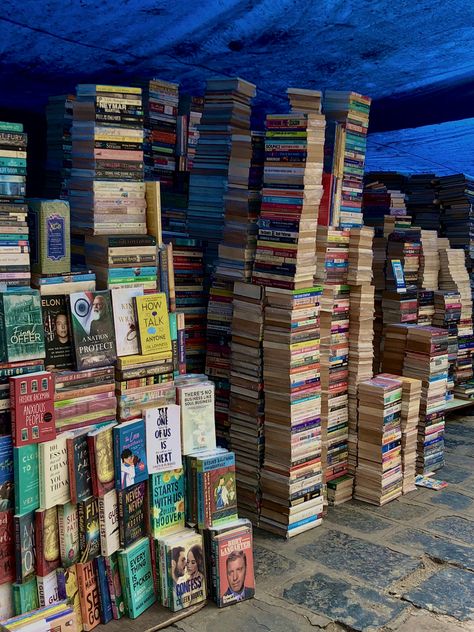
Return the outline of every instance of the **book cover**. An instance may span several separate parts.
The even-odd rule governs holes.
[[[52,440],[56,437],[56,433],[54,409],[54,390],[51,373],[43,371],[36,373],[11,377],[9,377],[13,443],[16,448],[28,444]]]
[[[255,585],[252,540],[252,528],[249,523],[246,527],[233,529],[219,534],[215,538],[217,581],[219,589],[216,602],[219,608],[254,597],[255,591]]]
[[[100,540],[101,542],[101,556],[108,557],[112,555],[120,548],[119,524],[117,492],[114,488],[106,494],[98,499],[99,511]]]
[[[156,599],[154,588],[150,549],[150,542],[148,538],[144,537],[127,549],[119,552],[118,556],[121,582],[124,590],[127,615],[130,619],[135,619],[154,603]]]
[[[116,356],[115,334],[110,294],[108,290],[92,292],[79,292],[70,294],[70,309],[73,337],[73,347],[75,355],[76,367],[79,370],[110,365],[114,363]]]
[[[237,518],[237,504],[235,466],[235,454],[230,452],[219,454],[197,459],[197,468],[196,472],[197,482],[198,510],[198,523],[200,528],[207,528],[219,525]]]
[[[12,509],[14,505],[14,470],[13,449],[13,445],[11,436],[7,435],[5,436],[0,436],[0,510]]]
[[[13,510],[7,510],[5,511],[0,511],[0,584],[8,582],[13,582],[15,578],[15,544],[14,529]]]
[[[205,569],[202,534],[192,532],[187,535],[183,533],[183,537],[167,546],[166,555],[169,592],[169,606],[172,611],[178,611],[206,600],[206,588]]]
[[[38,444],[32,444],[13,448],[14,476],[16,483],[14,487],[15,505],[15,513],[20,514],[29,512],[39,508],[39,479],[38,456]]]
[[[83,563],[90,561],[100,554],[100,537],[99,520],[98,499],[93,496],[77,504],[78,512],[80,560]]]
[[[163,407],[146,409],[145,414],[146,438],[146,447],[148,470],[150,474],[178,469],[182,467],[181,443],[180,406],[173,404]]]
[[[100,614],[101,623],[105,624],[113,619],[112,606],[108,583],[107,579],[105,561],[103,556],[100,556],[94,559],[94,564],[99,592]]]
[[[60,565],[59,533],[58,528],[57,511],[56,506],[48,509],[38,509],[35,513],[35,530],[36,552],[36,567],[37,575],[41,576],[45,576],[57,569]]]
[[[89,448],[89,455],[92,477],[92,489],[95,496],[102,496],[114,488],[115,480],[113,437],[113,429],[116,423],[112,422],[96,429],[88,433],[87,439]]]
[[[100,605],[99,594],[96,576],[92,561],[85,563],[79,563],[76,565],[80,599],[83,629],[86,632],[92,630],[100,623]]]
[[[70,213],[69,202],[62,200],[48,200],[32,198],[28,200],[29,212],[28,217],[31,251],[31,268],[33,272],[44,274],[60,274],[69,272],[71,268],[70,237]]]
[[[35,512],[33,511],[26,514],[18,515],[14,515],[15,551],[16,582],[21,583],[27,580],[36,573],[36,557],[35,534]]]
[[[168,312],[165,293],[157,293],[136,297],[134,300],[138,327],[140,348],[143,355],[147,355],[162,352],[168,352],[171,356],[171,342]]]
[[[109,592],[111,599],[113,618],[117,620],[124,616],[125,612],[124,596],[120,576],[118,560],[118,554],[116,553],[108,557],[105,557],[106,572],[109,588]]]
[[[146,535],[147,529],[146,500],[147,502],[146,484],[144,481],[122,490],[117,491],[118,499],[119,517],[120,547],[127,548]]]
[[[153,538],[158,538],[180,530],[185,527],[185,503],[184,499],[185,489],[185,482],[184,471],[182,468],[166,472],[161,472],[150,476],[149,484],[150,508],[150,532]]]
[[[11,425],[11,409],[9,377],[30,373],[36,373],[44,369],[44,365],[42,360],[28,360],[15,363],[0,363],[0,370],[0,435],[11,435],[12,430]]]
[[[41,607],[49,606],[60,601],[58,584],[56,571],[54,570],[44,576],[37,576],[38,599],[40,608]]]
[[[145,431],[145,425],[143,419],[139,419],[120,424],[114,427],[113,431],[114,439],[115,481],[115,485],[116,489],[121,490],[148,479],[147,458],[146,454]]]
[[[92,477],[87,436],[89,428],[68,431],[66,442],[68,462],[69,479],[69,483],[71,502],[77,504],[92,495]]]
[[[66,435],[61,433],[56,439],[38,444],[39,483],[40,507],[45,509],[69,502],[70,498],[68,462],[67,456]]]
[[[5,583],[0,585],[0,622],[11,617],[15,614],[22,614],[22,612],[17,612],[14,608],[14,594],[13,587],[11,583]],[[36,579],[35,582],[35,594],[36,592]],[[26,610],[22,611],[26,613]]]
[[[0,362],[16,362],[24,360],[36,359],[45,357],[45,348],[40,296],[39,292],[35,290],[25,290],[20,293],[6,292],[0,294]]]
[[[181,415],[181,423],[182,451],[185,455],[200,449],[212,449],[216,447],[214,407],[214,384],[211,382],[203,382],[205,383],[193,384],[177,388],[178,392]]]
[[[57,370],[71,369],[74,364],[74,359],[72,345],[72,333],[70,329],[70,322],[68,316],[68,307],[65,295],[41,296],[41,303],[45,342],[45,366],[46,370],[58,369]]]
[[[20,615],[39,608],[39,602],[37,580],[35,576],[30,578],[30,579],[23,583],[16,583],[12,585],[13,593],[13,602],[15,615]],[[0,604],[1,602],[1,596],[0,598]]]
[[[79,588],[77,574],[77,568],[75,564],[66,568],[61,568],[57,570],[57,576],[58,588],[60,599],[65,599],[76,615],[77,627],[78,631],[82,630],[82,616],[79,592]]]
[[[70,502],[57,506],[58,518],[59,540],[60,547],[61,565],[65,568],[75,564],[79,559],[79,537],[78,514],[77,505]]]
[[[117,351],[117,356],[126,356],[140,353],[139,348],[137,326],[133,297],[143,296],[144,291],[143,288],[127,288],[125,289],[112,289],[111,293],[115,331]]]

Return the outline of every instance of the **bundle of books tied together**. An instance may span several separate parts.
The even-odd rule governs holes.
[[[185,375],[185,363],[174,364],[175,354],[186,354],[173,331],[173,315],[168,312],[165,293],[146,294],[134,288],[42,296],[35,289],[0,293],[0,377],[4,403],[0,420],[1,505],[0,588],[2,618],[38,611],[27,616],[33,623],[51,615],[47,607],[57,605],[55,612],[74,621],[73,630],[91,630],[99,624],[123,617],[135,618],[156,601],[175,611],[203,602],[209,594],[221,607],[254,596],[252,530],[249,521],[237,519],[235,455],[215,446],[214,385],[203,375]],[[236,579],[235,567],[246,569]],[[70,607],[63,610],[62,601],[66,600]]]

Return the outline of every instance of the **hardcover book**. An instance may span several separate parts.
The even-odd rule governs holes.
[[[69,479],[71,502],[77,504],[92,495],[92,478],[87,437],[89,429],[82,429],[74,430],[68,432],[66,441],[68,461]]]
[[[94,559],[94,564],[99,592],[100,610],[100,618],[102,624],[106,624],[113,619],[112,606],[108,584],[104,557],[100,556]]]
[[[21,583],[26,581],[36,573],[36,557],[35,534],[35,513],[33,511],[26,514],[18,515],[14,515],[15,547],[16,577],[16,582]]]
[[[182,451],[185,455],[200,449],[212,449],[216,447],[214,407],[214,385],[211,381],[197,384],[192,384],[185,386],[178,387],[178,397],[181,413],[181,425]]]
[[[77,505],[70,502],[69,503],[61,504],[57,506],[58,518],[59,538],[61,562],[64,568],[74,565],[79,560],[79,537],[78,516]]]
[[[112,311],[112,305],[109,290],[91,292],[79,292],[70,294],[70,309],[73,337],[73,345],[77,370],[82,370],[95,367],[107,366],[113,364],[116,358],[115,334]]]
[[[44,576],[37,576],[37,582],[39,606],[41,607],[50,606],[60,601],[58,584],[56,571],[54,570]]]
[[[134,306],[134,297],[143,296],[143,288],[129,288],[125,289],[112,289],[111,293],[115,331],[117,350],[117,356],[125,356],[139,353],[139,349],[137,325]]]
[[[147,534],[147,524],[146,505],[147,495],[145,482],[141,482],[118,492],[119,523],[120,537],[120,546],[125,549]]]
[[[20,293],[6,292],[0,294],[0,362],[18,362],[24,360],[36,359],[45,357],[44,333],[42,319],[40,296],[39,292],[35,290],[25,290]]]
[[[83,630],[86,632],[95,628],[100,622],[100,604],[98,587],[93,562],[91,561],[87,563],[79,563],[76,565],[82,617]]]
[[[15,542],[14,531],[13,510],[7,510],[5,511],[0,511],[0,585],[7,582],[13,582],[15,578]]]
[[[160,293],[136,297],[134,300],[138,327],[140,348],[143,355],[147,355],[162,352],[168,352],[171,356],[171,339],[168,312],[165,294]]]
[[[90,561],[100,554],[100,535],[99,522],[98,499],[93,496],[77,504],[78,506],[79,538],[80,557],[80,561],[84,563]]]
[[[70,214],[69,203],[64,200],[52,200],[28,199],[28,205],[29,209],[28,220],[30,232],[31,258],[31,271],[43,274],[60,274],[69,272],[71,268],[70,239]]]
[[[48,509],[38,509],[35,513],[35,530],[36,552],[36,568],[38,576],[45,576],[57,569],[60,565],[60,555],[58,526],[57,511],[56,506]]]
[[[66,568],[61,568],[57,570],[57,580],[60,599],[65,599],[74,611],[76,615],[77,629],[82,631],[82,616],[79,592],[79,588],[77,574],[77,568],[75,564]]]
[[[178,469],[182,467],[181,446],[180,407],[174,404],[162,407],[146,409],[145,414],[146,436],[146,446],[148,470],[150,474]]]
[[[113,429],[116,423],[112,422],[96,429],[88,433],[87,439],[89,448],[89,454],[92,476],[92,489],[95,496],[102,496],[114,488],[115,480],[114,460],[113,437]]]
[[[124,590],[127,615],[130,619],[135,619],[154,603],[156,599],[154,587],[150,549],[150,542],[148,538],[144,537],[127,549],[119,552],[118,554],[121,582]]]
[[[45,369],[50,370],[55,369],[59,370],[70,369],[74,366],[74,359],[72,345],[72,333],[70,329],[70,321],[68,317],[68,307],[65,295],[41,296],[41,302],[45,342]]]
[[[184,485],[185,479],[183,469],[176,469],[171,471],[152,474],[149,481],[150,509],[150,533],[153,538],[158,538],[183,529],[185,525],[185,518]]]
[[[35,575],[23,583],[16,583],[12,585],[13,593],[13,602],[15,615],[20,615],[39,608],[39,602],[37,580]],[[0,593],[0,604],[1,602],[1,591]]]
[[[70,498],[68,464],[66,440],[66,435],[62,434],[52,441],[47,441],[39,444],[38,449],[39,483],[40,507],[45,509],[69,502]]]
[[[39,501],[39,480],[38,457],[38,444],[32,444],[13,448],[14,476],[16,483],[14,487],[15,497],[15,513],[20,514],[35,510],[40,506]]]
[[[13,377],[9,378],[12,422],[12,431],[14,446],[18,447],[28,444],[52,440],[56,437],[56,432],[54,410],[54,391],[51,373],[46,371]]]
[[[109,592],[111,599],[113,619],[119,620],[125,613],[125,605],[119,570],[118,559],[118,554],[114,553],[113,555],[105,558],[106,571],[109,588]]]
[[[139,419],[120,424],[114,427],[113,431],[114,437],[115,483],[116,489],[121,490],[148,479],[147,459],[146,455],[145,432],[145,425],[143,419]]]
[[[117,491],[113,489],[106,494],[98,499],[99,509],[100,540],[101,542],[101,555],[108,557],[112,555],[120,548],[119,525]]]

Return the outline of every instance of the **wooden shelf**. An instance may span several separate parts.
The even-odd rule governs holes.
[[[445,410],[447,412],[454,411],[468,407],[474,405],[474,399],[470,400],[467,400],[455,398],[446,403]]]

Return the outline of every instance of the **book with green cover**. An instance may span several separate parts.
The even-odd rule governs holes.
[[[0,362],[17,362],[23,360],[45,358],[45,346],[40,295],[37,290],[23,290],[19,292],[0,292]]]
[[[13,447],[14,477],[16,483],[14,487],[15,503],[15,513],[20,514],[35,510],[40,507],[39,498],[39,481],[38,458],[38,444],[31,444],[20,447]]]
[[[21,583],[26,581],[35,575],[36,569],[35,523],[35,512],[32,511],[28,513],[14,516],[15,544],[16,581]]]
[[[153,578],[150,545],[149,538],[142,538],[129,548],[118,552],[119,567],[121,580],[125,595],[126,612],[129,618],[134,619],[140,615],[156,601]]]
[[[183,468],[165,472],[150,475],[149,482],[150,510],[150,530],[153,538],[158,538],[183,529],[185,524],[184,495],[184,482],[185,480]]]
[[[20,615],[39,608],[38,590],[36,577],[34,576],[24,583],[17,583],[13,584],[13,600],[15,615]]]

